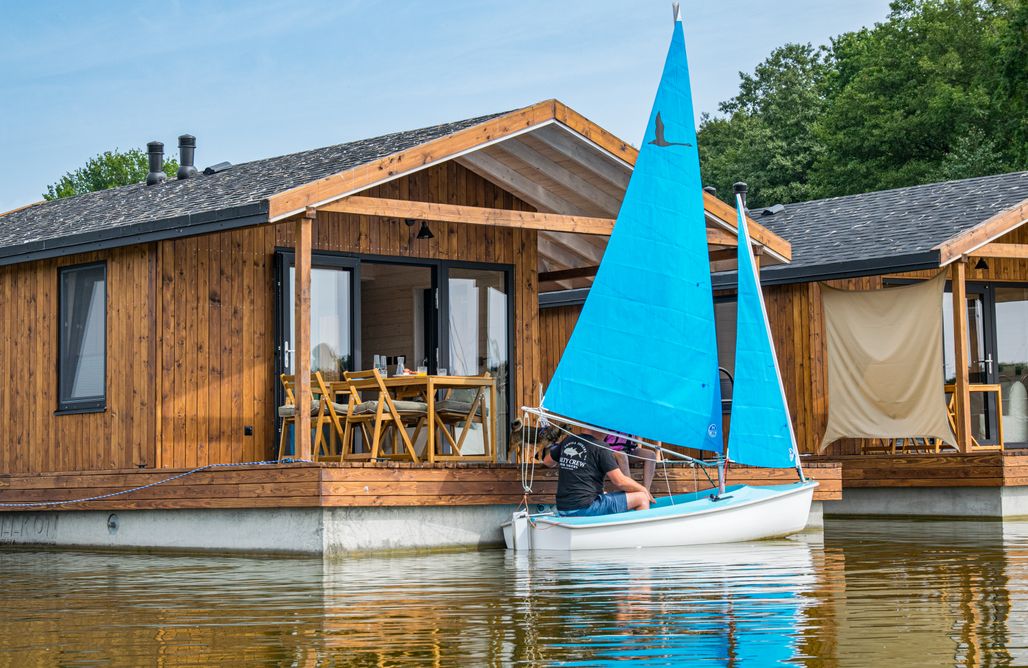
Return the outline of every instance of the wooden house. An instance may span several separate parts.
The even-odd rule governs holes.
[[[753,219],[792,243],[791,263],[762,268],[762,282],[796,434],[805,461],[835,461],[843,463],[844,498],[825,507],[831,513],[979,516],[1028,516],[1028,440],[1028,416],[1023,406],[1009,400],[1028,382],[1028,199],[1028,171],[769,207],[748,212]],[[825,331],[820,297],[822,284],[849,289],[876,289],[934,277],[944,271],[950,278],[944,303],[944,377],[955,386],[952,411],[959,451],[930,452],[909,442],[839,441],[818,453],[828,413]],[[543,339],[542,375],[551,374],[587,293],[587,287],[558,290],[543,282],[539,328]],[[714,276],[721,350],[723,366],[732,368],[734,277],[729,271]]]
[[[297,406],[311,397],[308,372],[368,369],[379,355],[455,375],[491,374],[497,387],[495,413],[502,441],[518,406],[537,402],[544,366],[539,317],[539,280],[572,286],[582,257],[596,255],[611,231],[637,150],[559,102],[548,100],[522,109],[235,165],[222,163],[178,179],[133,185],[25,207],[0,217],[0,453],[0,542],[37,528],[41,541],[83,544],[275,549],[310,551],[461,544],[499,539],[497,510],[522,501],[551,502],[554,479],[542,473],[526,497],[512,463],[263,463],[277,458],[281,373],[297,373]],[[320,514],[318,534],[268,536],[249,520],[216,522],[212,513],[193,523],[124,538],[127,520],[106,525],[109,510],[186,510],[403,508],[442,513],[456,507],[495,510],[431,536],[383,539],[371,529],[350,529],[337,541]],[[724,262],[735,245],[734,211],[707,194],[708,237],[714,262]],[[789,261],[787,241],[754,222],[753,235],[767,266]],[[306,411],[300,411],[292,458],[315,461]],[[838,468],[826,465],[821,499],[838,497]],[[19,505],[116,495],[57,507]],[[693,472],[677,472],[674,485],[692,486]],[[170,475],[216,466],[166,483]]]

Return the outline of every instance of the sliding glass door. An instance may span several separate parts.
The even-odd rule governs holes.
[[[505,443],[511,411],[513,302],[511,269],[502,266],[374,256],[354,257],[314,252],[312,259],[311,294],[311,368],[331,379],[339,378],[344,370],[371,369],[376,357],[384,359],[391,374],[401,359],[407,368],[427,367],[429,372],[456,375],[479,375],[487,372],[496,379],[498,442]],[[281,250],[278,255],[279,267],[278,372],[292,374],[295,367],[294,286],[293,253]],[[282,401],[281,388],[277,388],[280,405]]]

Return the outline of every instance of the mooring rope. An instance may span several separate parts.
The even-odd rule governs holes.
[[[124,495],[165,484],[202,471],[223,467],[238,467],[268,465],[288,463],[316,463],[312,460],[286,458],[279,460],[272,460],[236,463],[222,463],[210,464],[192,469],[158,481],[132,488],[106,494],[83,498],[60,501],[30,502],[18,503],[0,503],[0,507],[11,508],[24,508],[58,506],[102,500]]]

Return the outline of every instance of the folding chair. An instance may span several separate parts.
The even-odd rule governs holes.
[[[427,406],[426,402],[394,400],[391,396],[378,369],[372,369],[355,372],[344,372],[345,383],[344,388],[348,395],[341,453],[341,459],[346,460],[394,458],[409,456],[415,463],[420,461],[414,446],[427,419]],[[367,452],[355,453],[353,446],[354,428],[360,430]],[[386,435],[394,435],[392,455],[385,455],[382,446]],[[415,426],[414,440],[407,432],[407,426]],[[375,399],[364,399],[365,394],[375,395]],[[406,453],[399,452],[399,443],[405,448]]]

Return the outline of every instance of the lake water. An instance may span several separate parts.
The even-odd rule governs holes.
[[[500,551],[336,560],[166,556],[11,550],[0,551],[0,666],[272,665],[587,666],[627,659],[628,665],[751,666],[775,665],[868,666],[1028,665],[1028,524],[873,521],[830,521],[823,536],[695,549],[516,556]]]

